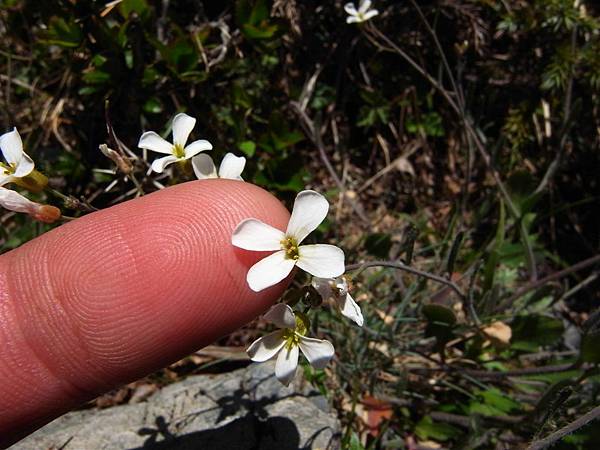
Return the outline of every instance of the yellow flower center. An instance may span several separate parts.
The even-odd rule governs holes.
[[[16,169],[16,164],[14,163],[9,164],[1,162],[0,163],[0,168],[3,172],[4,175],[10,175],[15,173]]]
[[[180,158],[180,159],[185,157],[185,152],[184,147],[180,144],[174,144],[173,149],[173,154],[175,157]]]
[[[299,260],[299,248],[298,243],[296,238],[292,237],[285,237],[281,242],[282,248],[285,252],[285,257],[288,259]]]
[[[285,341],[285,347],[289,350],[295,346],[299,344],[300,337],[304,336],[307,332],[309,327],[309,320],[303,313],[297,312],[295,313],[296,329],[290,329],[288,328],[283,331],[283,338]]]

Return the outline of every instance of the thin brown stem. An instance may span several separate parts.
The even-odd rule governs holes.
[[[346,271],[351,271],[358,270],[358,274],[370,267],[384,267],[393,268],[407,272],[436,282],[447,286],[453,290],[463,301],[466,297],[464,293],[457,284],[449,279],[424,271],[408,266],[400,262],[392,261],[371,261],[369,262],[346,265]]]
[[[600,418],[600,406],[597,406],[590,411],[564,427],[544,438],[533,442],[526,450],[541,450],[547,448],[563,438],[563,437],[576,431],[593,421]]]
[[[510,306],[515,301],[527,293],[540,287],[551,281],[559,279],[597,263],[600,262],[600,254],[599,254],[577,263],[567,268],[549,275],[543,278],[530,283],[517,290],[512,296],[505,300],[499,305],[499,309],[501,309]]]

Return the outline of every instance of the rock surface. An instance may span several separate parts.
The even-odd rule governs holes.
[[[149,449],[153,450],[240,449],[280,450],[305,449],[339,449],[340,426],[335,414],[328,409],[326,400],[316,392],[296,387],[283,387],[274,377],[272,364],[260,364],[225,374],[212,376],[204,375],[190,377],[182,381],[165,387],[142,403],[123,405],[101,410],[86,410],[67,413],[10,448],[16,450],[62,449],[67,450]]]

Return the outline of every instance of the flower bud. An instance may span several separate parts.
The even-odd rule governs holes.
[[[59,219],[60,219],[61,215],[61,210],[55,206],[47,205],[39,205],[36,212],[34,214],[30,214],[31,217],[41,222],[50,224],[54,222]]]
[[[61,217],[61,211],[56,207],[49,205],[43,205],[32,201],[23,196],[15,191],[0,187],[0,206],[11,211],[28,214],[28,215],[36,220],[46,223],[52,223]]]
[[[131,173],[133,169],[133,166],[129,158],[119,152],[114,150],[110,148],[105,144],[100,144],[99,147],[100,151],[108,158],[112,160],[120,171],[127,175]]]

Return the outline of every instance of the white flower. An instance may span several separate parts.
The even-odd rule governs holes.
[[[335,351],[333,346],[329,341],[305,337],[308,325],[307,319],[300,314],[296,315],[288,305],[280,303],[272,307],[263,317],[281,329],[258,339],[249,346],[247,352],[253,362],[264,362],[278,355],[275,367],[275,375],[280,382],[287,386],[294,376],[298,365],[299,349],[302,352],[312,366],[317,369],[321,369],[325,367],[334,355]]]
[[[30,174],[34,169],[34,162],[23,150],[23,144],[20,136],[15,126],[12,132],[8,132],[0,136],[0,148],[6,163],[0,161],[0,187],[15,180],[15,179],[24,177]]]
[[[170,143],[153,131],[144,132],[140,139],[138,145],[139,148],[148,149],[160,153],[167,154],[167,156],[154,160],[151,167],[153,171],[160,173],[170,164],[180,161],[184,161],[193,157],[202,151],[211,150],[212,146],[207,140],[198,140],[193,142],[186,146],[187,140],[197,120],[184,113],[179,113],[174,117],[172,125],[173,143]]]
[[[60,210],[53,206],[39,204],[28,199],[15,191],[0,187],[0,206],[11,211],[28,214],[35,219],[47,223],[51,223],[60,218],[61,214]]]
[[[360,0],[358,11],[355,6],[354,3],[350,2],[344,5],[344,9],[348,15],[346,21],[348,24],[355,23],[359,23],[364,22],[379,14],[379,12],[375,9],[370,9],[372,2],[371,0]]]
[[[276,251],[251,267],[247,275],[247,281],[251,289],[257,292],[274,285],[285,279],[296,265],[314,276],[325,278],[340,276],[345,271],[343,251],[338,247],[326,244],[304,245],[299,245],[326,217],[329,207],[327,200],[319,193],[310,190],[306,190],[299,193],[296,198],[290,220],[285,233],[254,218],[243,220],[233,232],[232,245],[248,250],[259,251]]]
[[[246,157],[237,157],[231,153],[227,153],[221,162],[218,173],[211,157],[206,154],[201,154],[192,158],[192,164],[195,175],[198,179],[219,178],[233,179],[243,181],[241,175],[246,163]]]
[[[348,290],[348,284],[344,276],[340,277],[332,278],[323,278],[313,277],[311,285],[314,287],[324,300],[331,298],[334,300],[342,315],[354,321],[357,325],[362,326],[364,322],[363,316],[360,308],[349,293]]]

